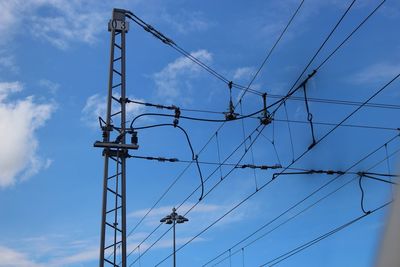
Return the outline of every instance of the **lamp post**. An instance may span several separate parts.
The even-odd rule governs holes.
[[[180,224],[188,221],[188,219],[181,215],[178,215],[176,212],[175,206],[172,210],[172,213],[166,216],[159,221],[162,223],[169,224],[173,224],[173,266],[176,267],[176,258],[175,231],[175,227],[176,223]]]

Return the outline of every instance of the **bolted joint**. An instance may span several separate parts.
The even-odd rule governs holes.
[[[137,133],[136,131],[132,131],[131,134],[131,144],[136,145],[138,144],[138,138]]]

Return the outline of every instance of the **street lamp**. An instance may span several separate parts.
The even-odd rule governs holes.
[[[175,206],[172,210],[172,213],[166,216],[159,221],[162,223],[169,224],[173,224],[173,266],[176,267],[176,255],[175,236],[175,227],[176,223],[180,224],[188,221],[188,219],[181,215],[178,215],[176,212]]]

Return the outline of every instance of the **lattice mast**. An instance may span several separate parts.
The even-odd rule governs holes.
[[[104,164],[104,180],[102,204],[101,238],[100,243],[100,267],[107,266],[119,266],[126,267],[126,251],[127,247],[126,234],[126,158],[128,154],[128,149],[138,149],[137,142],[134,136],[131,140],[133,144],[126,144],[126,106],[127,100],[126,95],[125,44],[126,34],[129,29],[129,25],[125,18],[126,10],[120,9],[113,9],[112,18],[108,24],[108,29],[111,33],[111,39],[108,92],[107,99],[107,112],[105,120],[100,118],[100,124],[104,140],[95,142],[94,146],[103,148]]]

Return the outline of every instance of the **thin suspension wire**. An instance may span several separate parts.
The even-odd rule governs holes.
[[[201,151],[206,147],[209,142],[210,142],[211,138],[210,138],[208,142],[206,144]],[[224,123],[218,128],[221,129],[224,124]]]
[[[278,38],[264,59],[262,63],[249,83],[247,87],[243,92],[239,99],[239,101],[241,101],[245,95],[250,89],[251,86],[257,77],[269,58],[287,30],[298,13],[304,2],[304,0],[302,0],[298,6],[296,10],[288,22]]]
[[[244,140],[246,137],[244,122],[245,121],[241,120],[242,132]],[[242,104],[242,100],[239,100],[239,101],[240,113],[243,114]],[[248,150],[247,145],[245,141],[244,148],[246,152],[247,148]]]
[[[261,132],[261,136],[265,139],[270,143],[272,144],[275,154],[276,157],[279,164],[280,165],[282,165],[280,159],[276,148],[275,141],[273,140],[271,140],[262,133]]]
[[[388,148],[386,144],[385,147],[385,153],[387,157],[387,170],[388,174],[391,174],[390,161],[389,163],[388,152]],[[392,186],[391,191],[391,196],[393,200],[394,195],[395,191],[394,193],[394,189]],[[390,179],[389,177],[390,181],[392,181],[391,177]]]
[[[170,126],[181,130],[184,134],[188,143],[190,149],[192,154],[192,159],[196,164],[196,165],[200,179],[201,185],[201,194],[199,199],[200,201],[203,197],[204,191],[204,185],[202,172],[198,162],[198,155],[196,154],[195,153],[188,134],[186,130],[180,126],[175,124],[154,124],[156,125],[143,126],[134,128],[137,130],[153,128],[156,127]],[[132,126],[131,124],[131,129],[133,129]]]
[[[376,13],[386,1],[387,0],[383,0],[365,19],[343,40],[340,44],[340,45],[336,47],[326,59],[320,63],[316,69],[317,70],[319,70],[335,53],[355,34],[365,23],[366,22]]]
[[[348,13],[353,6],[356,0],[353,0],[350,4],[337,22],[328,35],[317,50],[308,62],[307,64],[296,80],[293,84],[285,97],[278,102],[278,107],[271,114],[275,114],[276,110],[282,105],[282,101],[284,103],[286,98],[291,95],[299,89],[301,88],[303,83],[296,87],[297,84],[303,76],[304,74],[323,48],[331,37]],[[315,71],[307,78],[311,78],[313,74],[314,75],[316,71]]]
[[[223,180],[219,180],[204,196],[204,198],[208,196],[222,181]],[[188,244],[194,240],[198,235],[197,235],[187,242],[177,250],[177,251],[181,249]],[[199,202],[198,202],[194,204],[184,215],[185,216],[198,205]],[[157,240],[148,248],[150,248],[162,238],[171,228],[170,228]],[[236,168],[233,168],[226,174],[224,179],[230,175],[235,169]],[[239,159],[237,164],[239,164],[246,154],[247,153],[243,153],[243,154]],[[256,137],[255,137],[250,145],[251,147],[257,139],[259,135],[258,133]],[[160,264],[172,255],[171,253],[169,256],[165,258],[160,262],[155,266],[157,266]],[[260,125],[255,129],[257,129],[261,126],[263,130],[265,127],[265,125]],[[185,203],[188,198],[186,198],[181,204],[178,208]],[[253,133],[257,131],[255,130],[250,134],[252,135]],[[194,190],[192,193],[192,195],[194,191],[195,192]]]
[[[256,171],[257,170],[253,169],[253,173],[254,179],[256,190],[258,190],[258,185]],[[254,155],[253,148],[254,147],[249,147],[251,156],[252,164],[255,165]],[[241,120],[243,135],[244,139],[246,135],[245,129],[244,120]],[[239,102],[240,109],[240,113],[243,114],[242,101],[241,99]],[[245,150],[247,150],[248,149],[245,143]],[[251,136],[249,141],[251,142]]]
[[[154,242],[142,253],[142,257],[144,255],[172,229],[172,227],[171,227],[167,230]],[[224,163],[232,157],[243,144],[243,140],[228,156],[222,163]],[[177,208],[177,211],[199,188],[199,186],[193,190]],[[212,187],[203,197],[204,198],[221,183],[223,179],[221,179],[217,184]],[[206,183],[218,169],[218,166],[204,181],[204,183]],[[201,202],[199,201],[189,209],[184,215],[185,216],[195,207]],[[228,177],[232,172],[232,171],[237,168],[233,167],[227,174],[225,174],[224,178]],[[146,239],[156,231],[162,224],[161,224],[147,236]],[[260,125],[249,135],[253,135],[260,126]],[[244,153],[236,165],[238,165],[242,159],[245,155]],[[136,259],[128,266],[132,266],[138,259]],[[254,142],[257,138],[256,137],[253,141],[254,144]],[[221,125],[219,129],[223,126]],[[264,124],[263,129],[265,126]]]
[[[330,37],[339,25],[348,12],[354,4],[355,0],[353,1],[337,23],[328,36],[317,51],[306,67],[302,73],[296,81],[290,90],[288,94],[281,98],[282,99],[275,103],[279,104],[278,109],[282,102],[292,96],[293,92],[291,92],[304,73],[326,43]],[[128,17],[134,21],[140,26],[168,45],[176,44],[172,40],[166,37],[151,26],[147,24],[142,20],[132,13],[130,12]],[[387,0],[384,0],[352,31],[350,35],[345,38],[340,45],[336,47],[334,51],[315,69],[317,70],[323,66],[343,45],[343,44],[347,42],[354,33],[358,31],[361,27],[383,4]],[[217,73],[216,75],[218,79],[218,77],[228,85],[230,81]],[[252,89],[250,90],[246,90],[257,94],[262,95],[262,93]],[[191,54],[183,50],[184,53],[190,58],[191,58]],[[245,90],[248,88],[241,86],[234,86]],[[197,62],[197,64],[202,64],[202,62]],[[195,58],[190,60],[195,61]],[[134,18],[130,17],[131,14]],[[210,68],[209,71],[213,72]]]
[[[400,129],[400,128],[387,127],[377,126],[364,125],[346,124],[342,124],[341,127],[361,128],[368,129],[384,130],[393,131],[399,131]],[[308,124],[308,122],[306,121],[294,120],[280,119],[274,118],[274,121],[279,122],[287,122],[303,124]],[[329,126],[333,126],[337,125],[335,123],[323,122],[313,122],[313,124],[318,125]]]
[[[218,133],[215,133],[216,144],[217,148],[218,160],[218,164],[220,165],[219,169],[221,181],[223,179],[222,168],[221,160],[220,149],[219,141],[218,137]]]
[[[196,235],[191,239],[176,250],[176,253],[200,235],[206,231],[222,219],[253,196],[261,190],[267,186],[273,181],[277,179],[276,178],[269,181],[262,186],[261,186],[259,190],[249,195],[244,199],[236,205],[221,217],[215,221]],[[347,120],[363,107],[363,104],[356,109],[348,115],[340,122],[317,141],[316,142],[314,147],[321,142],[335,130],[339,127],[339,125],[343,123]],[[377,91],[363,103],[367,103],[386,88],[400,76],[400,73],[397,75]],[[307,149],[288,166],[290,167],[296,162],[306,155],[306,154],[313,149]],[[158,265],[170,257],[172,254],[163,259]],[[278,177],[282,173],[286,170],[284,170],[275,177]]]
[[[387,0],[383,0],[359,25],[341,42],[325,60],[313,71],[304,82],[295,88],[295,86],[303,74],[299,76],[298,80],[294,84],[285,97],[275,102],[274,105],[278,103],[278,107],[272,112],[273,115],[277,111],[282,104],[282,102],[293,95],[297,90],[301,88],[302,84],[305,82],[315,74],[335,53],[353,36],[365,23],[367,21],[379,10],[386,1]]]
[[[348,181],[326,195],[320,198],[308,206],[292,216],[286,219],[278,225],[273,228],[267,232],[249,242],[240,249],[246,248],[279,228],[287,223],[305,212],[324,200],[337,192],[358,178],[358,174],[349,172],[353,168],[361,163],[371,156],[375,154],[387,144],[392,142],[400,136],[396,135],[389,140],[384,144],[380,146],[365,156],[347,169],[347,171],[337,176],[332,180],[329,181],[314,191],[305,198],[295,204],[273,219],[264,224],[256,230],[230,247],[231,250],[251,238],[271,224],[290,212],[295,208],[327,186],[332,183],[345,174],[357,174],[354,178]],[[225,254],[229,250],[225,250],[209,261],[203,265],[203,267],[209,264]],[[371,170],[387,159],[385,158],[380,161],[369,167],[367,171]],[[228,258],[226,257],[217,262],[214,267]],[[400,151],[400,147],[396,152],[391,154],[389,157],[391,157]],[[241,250],[239,249],[232,254],[233,255],[237,254]]]
[[[283,102],[286,118],[287,124],[289,135],[291,147],[292,157],[292,164],[294,161],[294,157],[295,159],[294,152],[294,145],[292,135],[292,133],[289,120],[288,113],[287,109],[286,102]]]
[[[264,109],[245,115],[241,115],[234,119],[229,120],[223,119],[216,119],[202,118],[186,116],[180,116],[180,118],[185,119],[197,121],[210,122],[227,122],[245,119],[250,118],[259,120],[259,118],[254,116],[259,113]],[[347,127],[352,127],[365,128],[385,130],[393,130],[398,131],[400,128],[386,127],[379,126],[359,125],[348,124],[344,124],[340,126]],[[130,129],[135,129],[138,127],[133,127],[133,123],[138,119],[144,116],[153,116],[166,117],[175,118],[175,115],[159,113],[144,113],[135,117],[131,122]],[[306,123],[309,124],[309,122],[297,120],[289,120],[287,115],[285,119],[281,119],[273,118],[273,121],[284,122]],[[313,124],[318,125],[327,125],[331,126],[335,125],[334,123],[322,122],[314,122],[313,120]],[[362,106],[361,105],[355,105],[358,107]],[[114,127],[118,130],[120,128]]]
[[[380,210],[389,205],[392,201],[390,201],[376,208],[370,212],[362,215],[326,233],[322,235],[318,236],[318,237],[295,248],[261,265],[260,267],[269,265],[269,267],[274,266],[283,261],[293,256],[314,245],[320,242],[330,236],[348,227],[370,215]]]
[[[356,106],[360,106],[363,102],[355,101],[351,101],[338,99],[318,98],[314,98],[308,97],[308,101],[310,102],[326,104],[341,105]],[[172,110],[177,107],[161,105],[162,104],[156,104],[129,99],[129,103],[133,103],[135,104],[147,106],[154,107],[158,109],[167,109]],[[396,109],[394,110],[400,109],[400,105],[380,103],[374,103],[368,103],[365,107],[373,108],[390,109]],[[215,114],[219,114],[223,115],[225,113],[222,111],[216,111],[212,110],[198,109],[184,108],[180,107],[180,111],[193,112]],[[287,96],[286,100],[295,101],[299,101],[304,102],[304,97],[297,97],[292,95],[288,97]],[[281,99],[285,97],[285,95],[272,94],[268,94],[269,98]]]

